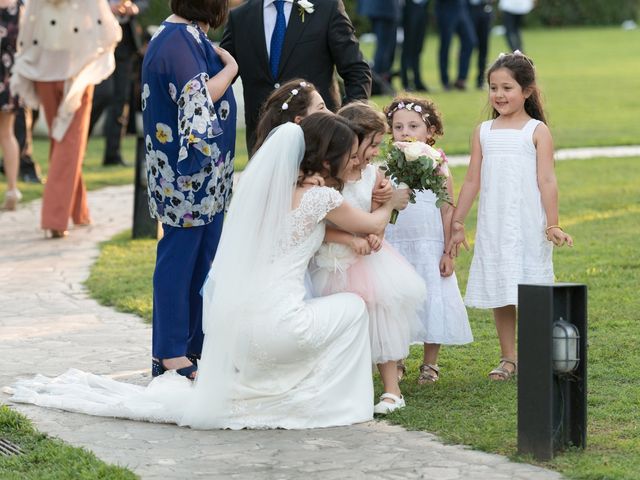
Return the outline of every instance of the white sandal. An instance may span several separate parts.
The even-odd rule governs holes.
[[[387,414],[406,406],[406,404],[403,395],[399,396],[389,393],[383,393],[380,397],[380,402],[374,406],[374,413],[379,414]],[[386,399],[393,400],[393,403],[384,401]]]

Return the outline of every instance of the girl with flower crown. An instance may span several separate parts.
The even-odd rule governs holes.
[[[449,227],[454,208],[446,203],[440,208],[436,207],[436,195],[430,190],[416,193],[416,204],[411,204],[399,215],[395,224],[387,227],[386,238],[413,266],[425,281],[428,294],[420,317],[424,333],[411,339],[424,344],[423,359],[418,379],[418,384],[432,384],[440,379],[440,370],[437,361],[441,344],[456,345],[470,343],[473,339],[466,310],[458,286],[452,257],[444,253],[446,243],[449,239]],[[436,137],[443,134],[443,127],[440,115],[432,101],[403,96],[395,98],[384,110],[394,141],[418,141],[434,146]],[[450,175],[447,182],[449,197],[453,199],[453,187]]]
[[[264,142],[269,134],[274,128],[287,122],[299,124],[302,119],[316,112],[326,111],[325,103],[322,97],[313,84],[303,79],[297,78],[283,84],[271,93],[261,108],[258,125],[256,129],[256,141],[252,154],[256,152]]]
[[[536,84],[535,71],[532,61],[518,50],[512,54],[502,54],[488,70],[489,98],[493,117],[476,128],[473,136],[470,162],[451,225],[452,234],[447,250],[456,256],[460,243],[468,248],[465,238],[464,220],[477,194],[481,192],[473,259],[470,270],[464,303],[471,307],[492,308],[501,349],[501,358],[498,366],[489,373],[490,379],[501,381],[511,379],[517,372],[516,343],[516,307],[518,299],[518,284],[552,283],[554,279],[552,256],[553,246],[573,245],[573,239],[559,226],[558,207],[558,191],[554,168],[553,144],[551,134],[546,124],[539,90]]]

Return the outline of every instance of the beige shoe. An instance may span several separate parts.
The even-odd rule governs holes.
[[[439,375],[440,371],[439,367],[437,365],[427,364],[423,364],[420,368],[420,372],[417,383],[421,385],[429,383],[434,383],[438,381],[440,377]]]
[[[517,375],[517,362],[515,361],[504,358],[502,358],[498,366],[490,372],[488,375],[491,380],[498,381],[504,381],[509,380]],[[508,369],[506,365],[511,365],[513,369]]]
[[[16,210],[17,205],[23,197],[21,193],[17,188],[12,190],[7,190],[5,194],[5,198],[4,203],[2,207],[3,210],[12,211]]]

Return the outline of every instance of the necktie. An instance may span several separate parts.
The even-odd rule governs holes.
[[[284,4],[285,0],[275,0],[274,5],[277,11],[276,23],[271,37],[270,46],[270,69],[274,79],[277,78],[279,64],[286,31],[286,20],[284,12]]]

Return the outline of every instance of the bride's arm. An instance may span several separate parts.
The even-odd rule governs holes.
[[[383,230],[388,222],[393,209],[401,210],[406,207],[409,199],[409,189],[401,189],[394,191],[390,200],[372,213],[365,212],[344,202],[338,207],[328,212],[325,218],[340,228],[346,231],[357,234],[364,234],[377,233]]]

